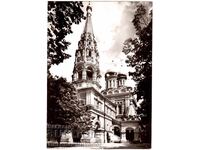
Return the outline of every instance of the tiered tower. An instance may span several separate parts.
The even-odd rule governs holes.
[[[78,139],[79,137],[81,142],[87,142],[104,143],[112,141],[113,143],[115,139],[120,139],[120,141],[133,141],[133,137],[137,140],[136,136],[133,136],[133,132],[138,125],[137,121],[133,120],[127,120],[127,110],[129,103],[132,98],[132,88],[125,85],[126,78],[128,77],[124,74],[111,71],[105,74],[106,87],[101,93],[100,91],[101,87],[99,83],[100,76],[99,61],[99,54],[97,48],[97,43],[94,36],[91,18],[92,14],[92,8],[89,3],[86,9],[87,12],[85,26],[79,42],[78,43],[78,48],[75,53],[75,59],[73,72],[72,77],[72,81],[77,91],[77,96],[79,100],[82,104],[87,106],[87,110],[91,115],[92,126],[89,131],[81,136],[77,136],[78,131],[71,133],[75,136],[76,135]],[[128,114],[132,114],[130,110]],[[132,126],[134,128],[128,128]]]
[[[99,54],[97,48],[97,44],[93,31],[91,18],[92,14],[92,8],[89,3],[86,9],[87,12],[86,21],[83,33],[82,33],[80,41],[78,43],[78,49],[76,50],[75,57],[74,69],[73,71],[72,80],[76,87],[79,88],[91,87],[92,86],[98,89],[102,88],[101,87],[99,83],[100,76],[99,61]]]
[[[86,9],[87,12],[85,26],[79,42],[78,43],[78,48],[75,53],[75,57],[74,68],[72,76],[72,81],[77,91],[77,96],[81,104],[85,105],[87,106],[87,110],[91,115],[92,126],[89,131],[81,137],[81,142],[108,142],[108,138],[112,133],[112,121],[115,117],[116,111],[115,109],[116,105],[110,101],[110,100],[103,96],[100,91],[101,87],[99,83],[100,76],[99,61],[99,54],[97,48],[97,43],[94,36],[91,18],[92,14],[92,8],[89,3]]]

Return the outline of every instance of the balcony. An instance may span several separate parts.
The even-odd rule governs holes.
[[[88,80],[86,81],[88,82],[83,82],[77,83],[77,87],[78,89],[83,88],[88,88],[92,87],[96,89],[97,90],[101,89],[100,88],[94,81]]]

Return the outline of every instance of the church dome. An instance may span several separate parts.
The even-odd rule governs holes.
[[[112,71],[108,71],[107,73],[106,71],[105,78],[106,80],[112,78],[117,78],[117,72]]]
[[[122,73],[118,73],[118,74],[117,78],[120,79],[127,79],[127,75]]]

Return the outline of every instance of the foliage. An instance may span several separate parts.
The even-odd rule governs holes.
[[[71,25],[74,23],[78,25],[81,21],[81,19],[84,19],[84,14],[81,8],[83,6],[82,2],[75,1],[73,2],[62,2],[56,1],[58,2],[53,1],[49,1],[48,4],[48,28],[47,33],[48,31],[47,47],[48,51],[47,55],[48,63],[48,69],[54,64],[58,65],[60,63],[64,61],[64,59],[68,58],[71,56],[65,52],[68,47],[71,43],[65,40],[65,36],[72,33]]]
[[[136,38],[132,39],[132,38],[127,39],[124,43],[123,52],[127,55],[127,59],[126,62],[128,66],[132,67],[132,71],[128,73],[136,83],[135,93],[137,96],[137,100],[143,99],[143,103],[142,103],[140,108],[138,108],[137,112],[142,118],[141,117],[142,124],[144,124],[148,125],[150,131],[151,117],[151,100],[152,78],[152,11],[149,13],[147,8],[143,5],[138,5],[132,22],[136,30]]]
[[[81,104],[79,98],[78,100],[77,95],[75,87],[71,83],[67,82],[65,78],[60,77],[54,77],[50,75],[49,74],[48,81],[48,88],[47,99],[48,97],[47,106],[47,123],[51,125],[63,125],[67,127],[67,130],[70,130],[74,128],[78,129],[80,132],[84,132],[90,129],[92,125],[91,118],[90,114],[87,112],[87,108],[86,106]]]
[[[84,132],[91,128],[92,122],[91,124],[91,119],[90,115],[87,111],[86,106],[81,105],[77,97],[76,89],[74,87],[72,83],[67,82],[67,80],[62,77],[52,76],[49,70],[51,66],[55,64],[57,65],[61,63],[66,59],[71,56],[65,52],[70,44],[69,42],[65,40],[66,35],[71,34],[72,32],[71,26],[73,23],[78,24],[81,22],[81,19],[84,19],[84,14],[81,8],[83,6],[82,2],[75,1],[73,2],[62,2],[48,1],[48,28],[47,33],[48,31],[47,40],[47,61],[48,61],[47,65],[48,69],[47,84],[47,119],[48,127],[55,126],[55,125],[59,128],[48,128],[48,132],[55,131],[56,133],[55,137],[59,143],[60,142],[61,134],[66,128],[70,130],[74,128],[78,129],[80,132]]]

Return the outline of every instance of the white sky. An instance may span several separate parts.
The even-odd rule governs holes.
[[[100,81],[103,90],[105,86],[104,78],[105,72],[109,70],[112,71],[122,72],[123,73],[128,74],[131,68],[126,66],[125,60],[126,56],[122,52],[123,44],[126,39],[134,36],[134,27],[131,22],[133,18],[135,9],[135,3],[125,2],[91,2],[92,10],[93,8],[92,15],[92,21],[94,34],[97,42],[97,45],[100,56],[100,69],[102,77]],[[58,65],[52,66],[51,70],[52,74],[60,76],[66,77],[68,81],[71,81],[71,77],[73,69],[74,63],[74,58],[75,52],[78,47],[78,42],[83,31],[85,23],[85,19],[78,25],[73,24],[72,29],[73,33],[66,36],[66,41],[72,42],[67,51],[72,57],[66,60],[62,63]],[[126,84],[133,87],[135,83],[128,77]],[[89,4],[86,2],[84,2],[84,10],[85,12],[85,7]]]

